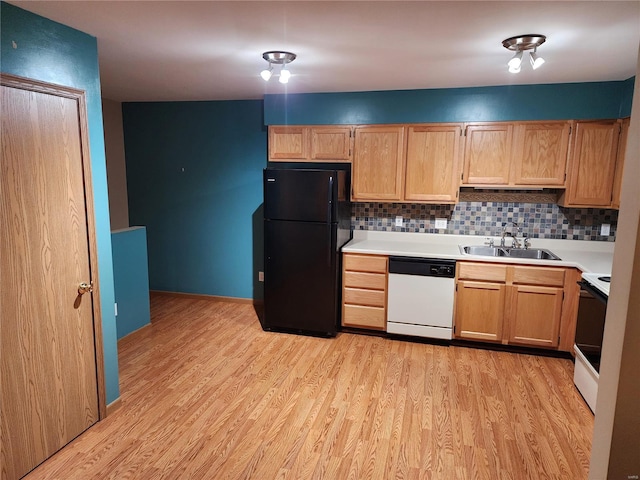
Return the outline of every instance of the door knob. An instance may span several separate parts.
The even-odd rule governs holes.
[[[88,292],[93,292],[93,282],[89,283],[84,282],[79,284],[78,288],[78,292],[81,296],[82,295]]]

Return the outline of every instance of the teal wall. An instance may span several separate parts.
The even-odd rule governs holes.
[[[114,306],[114,286],[112,266],[111,240],[105,160],[99,72],[98,65],[97,43],[95,38],[78,31],[5,3],[0,3],[0,68],[2,72],[81,89],[86,91],[90,149],[99,268],[99,278],[103,332],[107,404],[119,398],[116,328]],[[18,48],[13,48],[13,41]]]
[[[340,93],[293,94],[264,95],[265,125],[354,124],[453,122],[529,120],[620,118],[621,110],[630,112],[631,98],[633,90],[633,79],[625,81],[542,85],[497,86],[489,87],[391,91]]]
[[[262,299],[262,284],[257,282],[257,272],[262,269],[262,170],[266,165],[267,134],[263,122],[262,100],[242,101],[123,103],[123,116],[130,223],[147,226],[150,289],[157,290],[258,299]]]
[[[133,227],[112,232],[112,242],[113,264],[115,291],[115,299],[118,313],[116,319],[118,340],[123,337],[149,324],[150,320],[149,280],[148,273],[146,228],[142,227]]]

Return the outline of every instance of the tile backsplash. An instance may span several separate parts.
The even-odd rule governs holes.
[[[522,226],[523,233],[532,238],[608,241],[615,241],[618,215],[618,210],[586,208],[565,208],[552,203],[494,202],[463,201],[453,205],[443,205],[388,203],[352,203],[352,227],[356,230],[370,230],[404,232],[457,234],[495,236],[501,236],[503,223],[515,222]],[[435,218],[445,218],[447,222],[447,229],[435,229]],[[610,235],[606,236],[599,235],[601,224],[610,224]],[[404,217],[402,227],[395,226],[396,215]]]

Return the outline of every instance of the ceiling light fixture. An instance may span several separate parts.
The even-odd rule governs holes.
[[[269,51],[262,54],[263,58],[269,63],[269,67],[261,72],[261,76],[266,82],[271,78],[273,70],[273,65],[282,65],[279,76],[279,82],[284,84],[288,83],[291,73],[285,66],[296,59],[296,54],[290,52],[278,51]]]
[[[530,54],[530,62],[533,69],[537,69],[544,63],[544,59],[537,54],[537,48],[546,41],[546,36],[538,34],[526,34],[528,35],[523,35],[511,37],[502,41],[503,46],[508,49],[517,53],[508,61],[509,72],[514,73],[520,72],[522,60],[523,52],[529,50],[534,50]]]

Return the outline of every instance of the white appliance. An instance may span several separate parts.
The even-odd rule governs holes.
[[[598,386],[600,360],[610,281],[610,274],[592,274],[582,274],[581,288],[576,328],[576,333],[574,349],[575,354],[574,383],[591,409],[595,414]]]
[[[391,256],[389,262],[387,329],[388,333],[448,340],[452,339],[453,323],[453,312],[455,285],[455,260],[429,259],[406,257],[395,257]]]

